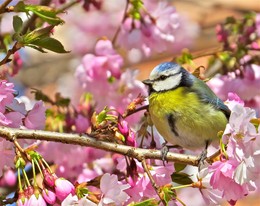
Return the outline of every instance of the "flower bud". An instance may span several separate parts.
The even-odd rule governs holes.
[[[120,133],[126,137],[129,135],[129,129],[128,122],[124,120],[120,115],[119,117],[118,128]]]
[[[33,194],[29,199],[28,204],[26,205],[31,206],[47,206],[47,205],[41,194]]]
[[[49,169],[43,169],[44,182],[47,186],[52,187],[54,186],[55,182],[55,181],[57,178],[58,177],[54,174],[52,174],[47,170]]]
[[[136,142],[135,133],[131,130],[130,129],[129,134],[126,139],[126,144],[130,146],[136,147]]]
[[[16,201],[17,205],[18,206],[28,206],[28,200],[24,193],[25,192],[19,192],[17,202]]]
[[[70,194],[74,195],[75,193],[75,188],[73,184],[67,180],[63,178],[59,178],[55,180],[55,191],[57,198],[61,201],[62,201]]]
[[[26,197],[30,197],[34,192],[34,188],[31,186],[30,186],[26,188],[24,192],[24,193]]]
[[[14,172],[12,171],[14,170],[8,169],[9,170],[5,171],[3,178],[3,183],[7,186],[14,186],[16,183],[16,176]]]
[[[56,194],[52,191],[45,188],[44,188],[42,192],[43,197],[44,199],[47,203],[52,205],[53,204],[56,202]]]

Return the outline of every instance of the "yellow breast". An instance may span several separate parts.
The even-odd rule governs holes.
[[[222,130],[224,130],[227,123],[227,119],[225,115],[220,111],[215,109],[211,104],[207,104],[200,101],[195,93],[189,92],[185,87],[181,87],[174,90],[158,93],[152,93],[149,98],[149,111],[153,122],[155,126],[159,133],[163,136],[165,140],[175,145],[179,145],[185,148],[189,148],[191,149],[195,148],[204,147],[207,140],[213,141],[217,139],[217,133]],[[169,121],[169,117],[173,119]]]

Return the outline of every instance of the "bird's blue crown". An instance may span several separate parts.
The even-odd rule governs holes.
[[[157,66],[156,66],[155,70],[158,72],[161,72],[171,69],[179,68],[180,66],[179,64],[172,62],[166,62],[162,63]]]

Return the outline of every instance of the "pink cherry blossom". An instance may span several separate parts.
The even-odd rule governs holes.
[[[63,17],[70,28],[71,31],[67,32],[68,42],[73,49],[73,51],[81,55],[86,53],[92,51],[95,46],[95,43],[100,37],[105,36],[112,39],[114,34],[121,22],[123,17],[123,11],[125,7],[126,3],[125,1],[119,1],[112,0],[108,1],[102,1],[102,5],[100,10],[92,9],[87,12],[81,9],[76,7],[71,9],[71,11]],[[79,41],[71,41],[76,38],[81,40]],[[77,15],[73,14],[77,13]],[[84,19],[84,21],[81,20]]]
[[[241,185],[246,185],[249,191],[254,191],[256,188],[256,182],[259,177],[259,172],[260,166],[259,162],[260,158],[259,148],[260,144],[260,133],[256,129],[254,125],[249,121],[256,117],[255,111],[249,108],[244,107],[238,104],[233,107],[229,122],[224,133],[223,142],[228,143],[227,146],[226,153],[230,159],[228,160],[236,161],[238,165],[235,170],[233,175],[235,182]]]
[[[249,106],[254,108],[259,112],[260,112],[259,107],[260,103],[259,99],[260,95],[260,90],[257,88],[260,88],[260,66],[255,64],[249,64],[247,63],[243,70],[244,77],[241,78],[236,76],[234,72],[227,75],[221,75],[223,76],[218,75],[211,79],[208,83],[208,84],[211,88],[221,99],[226,100],[230,92],[237,94],[245,103],[246,106]],[[242,61],[248,61],[246,56]]]
[[[6,113],[5,116],[7,119],[11,121],[8,125],[8,127],[19,128],[22,124],[23,126],[23,124],[22,120],[24,119],[24,115],[19,112],[8,112],[10,113]]]
[[[123,64],[123,60],[121,56],[116,53],[112,46],[111,42],[108,40],[100,40],[96,46],[96,55],[90,54],[85,55],[82,60],[82,64],[78,66],[75,75],[76,77],[82,85],[83,89],[87,92],[90,92],[97,103],[97,111],[102,110],[106,106],[116,109],[119,113],[123,113],[127,106],[132,100],[134,98],[138,96],[139,93],[144,94],[146,90],[144,85],[140,81],[136,80],[137,71],[127,70],[123,72],[120,70]],[[140,119],[137,116],[136,119]]]
[[[255,111],[254,110],[247,107],[243,107],[243,106],[239,104],[235,104],[231,110],[232,111],[229,119],[229,123],[228,123],[224,132],[224,134],[243,135],[244,137],[248,136],[249,137],[254,137],[256,134],[256,130],[253,124],[249,122],[251,121],[250,120],[256,117]],[[224,135],[223,139],[225,144],[227,141],[228,136],[226,135]]]
[[[41,194],[34,194],[31,196],[30,197],[27,204],[29,206],[33,206],[31,205],[36,206],[47,206],[47,205]]]
[[[193,38],[196,35],[197,31],[196,27],[183,18],[179,16],[174,7],[172,7],[169,3],[162,1],[144,1],[145,8],[149,11],[149,16],[146,12],[141,12],[141,20],[133,19],[130,17],[126,18],[123,24],[122,24],[118,39],[119,44],[124,47],[128,49],[138,49],[142,51],[146,57],[156,52],[171,51],[176,51],[180,48],[180,44],[187,47],[190,42],[186,41]],[[184,32],[188,28],[194,28],[189,32]]]
[[[76,132],[79,133],[85,133],[89,127],[89,123],[90,124],[88,119],[83,116],[84,115],[79,114],[76,118],[75,120]]]
[[[3,168],[6,167],[12,167],[13,165],[13,159],[15,154],[13,148],[13,144],[10,142],[2,138],[0,138],[0,178],[3,174]]]
[[[36,102],[33,108],[28,113],[24,121],[25,122],[25,126],[29,129],[43,129],[45,125],[45,112],[46,108],[44,106],[42,101],[38,101],[40,102]]]
[[[247,185],[241,185],[235,182],[233,178],[235,169],[237,168],[238,164],[239,163],[235,161],[231,161],[227,160],[228,161],[220,162],[221,161],[215,162],[209,166],[209,171],[214,171],[212,175],[210,181],[211,186],[212,185],[213,189],[217,189],[221,191],[223,191],[223,196],[226,200],[230,201],[231,200],[235,201],[242,198],[248,194],[248,190],[246,186]]]
[[[126,137],[129,135],[129,126],[127,121],[125,120],[120,116],[119,118],[118,127],[120,133]]]
[[[76,205],[78,201],[78,198],[75,194],[74,196],[71,194],[70,194],[62,201],[61,206],[67,206],[72,205],[70,206],[75,205]]]
[[[50,173],[48,169],[44,168],[42,172],[43,172],[43,179],[45,184],[49,187],[53,187],[55,185],[55,181],[57,178],[58,177],[54,174]]]
[[[94,81],[98,81],[98,83],[102,83],[103,80],[105,85],[102,86],[108,85],[108,79],[112,77],[119,78],[121,74],[120,70],[123,63],[123,61],[122,57],[118,54],[117,54],[113,48],[112,43],[108,40],[101,40],[97,42],[95,50],[96,51],[96,55],[91,54],[87,54],[83,57],[82,62],[82,64],[77,68],[76,72],[76,76],[79,80],[82,85],[86,88],[91,89],[91,86],[88,85]],[[96,94],[94,89],[89,92]],[[105,88],[107,87],[102,87]]]
[[[17,179],[15,174],[13,170],[11,169],[9,169],[5,171],[2,179],[1,184],[5,185],[6,186],[14,186],[16,183]]]
[[[72,183],[67,180],[63,178],[57,178],[55,181],[55,193],[57,197],[60,201],[64,200],[69,194],[74,194],[75,192],[75,187]]]
[[[209,168],[207,167],[210,165],[205,165],[204,168],[201,169],[198,174],[198,180],[202,181],[201,182],[201,186],[202,188],[200,190],[202,196],[207,206],[208,205],[216,205],[220,204],[223,200],[223,191],[221,191],[217,189],[213,189],[211,184],[210,183],[211,178],[213,173],[209,172]]]
[[[98,176],[100,176],[107,172],[107,173],[111,173],[115,168],[115,166],[112,158],[108,157],[104,157],[100,158],[93,160],[92,161],[89,167],[87,164],[79,175],[78,173],[78,177],[77,182],[81,183],[84,182],[89,181],[93,179]]]
[[[44,188],[42,192],[42,195],[45,201],[49,204],[54,204],[56,201],[56,194],[52,191],[45,188]]]
[[[260,36],[260,13],[256,14],[256,21],[255,19],[256,26],[256,30],[259,38]]]
[[[0,113],[0,123],[2,126],[6,126],[12,123],[12,121],[7,118],[4,114]]]
[[[62,201],[61,206],[96,206],[98,205],[89,200],[85,197],[84,197],[80,199],[77,199],[79,198],[75,195],[73,196],[70,194]]]
[[[129,197],[125,191],[126,189],[130,187],[128,184],[120,184],[122,183],[118,182],[118,179],[116,175],[111,175],[107,173],[105,173],[102,177],[100,181],[100,187],[102,194],[100,204],[105,205],[113,204],[118,205],[122,205]]]
[[[13,92],[14,94],[15,90],[12,88],[14,88],[14,84],[12,83],[10,83],[5,80],[1,80],[0,83],[0,112],[3,113],[5,112],[5,107],[7,104],[11,104],[14,98]]]
[[[18,195],[18,199],[16,203],[17,203],[17,206],[29,206],[28,203],[28,199],[25,195],[24,192],[19,192]]]

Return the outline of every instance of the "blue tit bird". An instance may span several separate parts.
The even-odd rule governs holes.
[[[150,74],[149,79],[143,81],[149,88],[149,111],[153,124],[165,140],[173,145],[177,145],[192,150],[205,147],[206,151],[204,155],[206,155],[208,145],[213,141],[218,140],[217,132],[224,130],[230,115],[230,111],[226,105],[221,101],[205,83],[190,73],[178,64],[171,62],[166,62],[160,64],[154,68]]]

